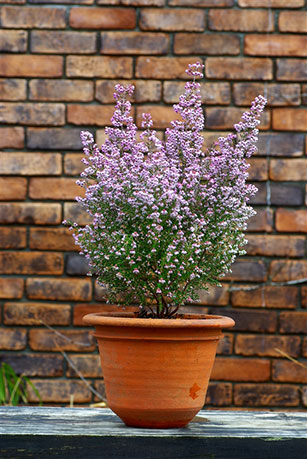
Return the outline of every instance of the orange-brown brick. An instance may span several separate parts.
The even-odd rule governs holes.
[[[94,337],[90,334],[88,330],[85,331],[81,330],[64,330],[66,329],[57,330],[58,333],[52,330],[42,329],[32,329],[29,333],[29,344],[32,350],[41,351],[82,351],[84,352],[93,351],[95,347]]]
[[[59,224],[61,221],[61,205],[57,203],[53,204],[47,203],[35,203],[28,202],[24,203],[0,203],[0,223],[5,223],[37,224],[41,225],[50,224]]]
[[[285,281],[307,279],[307,260],[291,260],[293,261],[285,260],[275,260],[271,262],[270,273],[272,281],[281,282]]]
[[[233,107],[221,108],[210,107],[206,109],[206,125],[207,129],[231,129],[235,123],[239,122],[244,111],[240,108]],[[260,129],[269,129],[270,123],[270,115],[268,111],[262,114],[261,119]]]
[[[90,54],[96,52],[96,35],[90,32],[55,31],[32,31],[31,36],[31,51],[35,53],[64,54]]]
[[[301,341],[300,337],[288,336],[282,336],[266,335],[261,334],[261,335],[236,335],[235,353],[243,356],[274,357],[281,357],[280,353],[277,349],[293,357],[298,357],[300,353]]]
[[[68,56],[66,62],[66,68],[67,76],[71,77],[108,78],[132,78],[132,58],[128,57],[117,57],[95,56]]]
[[[26,329],[22,328],[2,328],[0,335],[0,350],[23,350],[26,346],[27,340]]]
[[[22,100],[26,99],[26,80],[22,79],[18,79],[8,78],[6,79],[0,79],[0,90],[1,100],[3,101],[7,100],[9,101],[18,100]]]
[[[27,31],[4,30],[0,30],[0,51],[7,52],[27,52]]]
[[[266,94],[269,106],[277,106],[300,105],[301,101],[300,88],[299,84],[280,84],[270,83],[265,85],[264,83],[234,83],[234,99],[236,105],[244,105],[249,106],[252,100],[260,94]]]
[[[269,0],[271,1],[265,0],[238,0],[238,5],[241,7],[251,7],[278,8],[299,8],[303,6],[304,6],[304,0]]]
[[[7,177],[0,177],[0,201],[20,200],[24,200],[26,196],[27,188],[27,179],[19,177],[18,178],[14,177],[15,178]]]
[[[290,312],[281,312],[280,317],[280,333],[306,333],[307,321],[307,311],[292,311]]]
[[[93,100],[94,89],[93,88],[93,81],[75,80],[64,80],[42,79],[37,79],[30,81],[29,87],[30,91],[30,100],[55,101],[80,101],[85,102]]]
[[[251,217],[248,223],[248,226],[247,231],[251,232],[254,231],[259,231],[272,232],[273,222],[273,214],[272,209],[267,208],[265,209],[258,208],[257,210],[257,214],[255,216]]]
[[[249,180],[260,181],[266,181],[268,178],[268,164],[266,159],[264,158],[254,158],[256,157],[248,159],[248,163],[250,164],[250,167],[248,171],[249,176]]]
[[[67,122],[76,125],[83,125],[85,124],[90,125],[94,125],[103,126],[111,124],[111,119],[114,109],[114,105],[110,106],[106,105],[102,106],[98,105],[78,105],[76,104],[72,105],[67,105]]]
[[[31,153],[27,152],[23,153],[0,153],[0,173],[4,175],[61,175],[61,155],[58,153]]]
[[[0,148],[14,148],[19,149],[24,147],[24,128],[20,127],[4,127],[0,128]]]
[[[188,34],[184,33],[179,33],[175,35],[174,46],[174,54],[191,54],[220,55],[218,54],[234,55],[239,54],[240,50],[239,36],[228,34],[227,36],[224,34],[201,34],[192,33]]]
[[[139,103],[150,102],[156,102],[160,101],[161,97],[161,82],[153,80],[133,80],[129,82],[135,86],[134,94],[131,99],[135,102]],[[114,88],[116,84],[127,84],[126,80],[100,80],[96,82],[96,87],[95,98],[99,101],[104,104],[114,103]]]
[[[271,235],[249,235],[248,238],[248,243],[245,249],[248,255],[265,256],[297,257],[304,257],[305,251],[305,236],[293,236]]]
[[[220,306],[227,305],[229,301],[229,284],[224,284],[223,283],[221,287],[217,287],[211,286],[209,287],[208,291],[202,290],[198,290],[197,292],[199,296],[199,303],[196,304],[209,305],[213,305]]]
[[[206,396],[206,406],[208,405],[221,406],[225,405],[226,406],[230,405],[232,401],[232,385],[229,383],[209,383],[209,384]]]
[[[65,8],[52,8],[32,7],[26,6],[28,7],[3,7],[1,10],[1,23],[3,28],[13,28],[30,29],[34,28],[55,29],[61,29],[66,27],[65,14]]]
[[[68,178],[60,177],[62,178],[34,178],[30,179],[29,190],[29,197],[33,199],[40,199],[63,200],[74,200],[76,196],[84,196],[84,189],[76,185],[76,180]]]
[[[72,232],[67,228],[30,228],[29,245],[30,249],[43,250],[73,251],[79,250],[75,244],[72,236]]]
[[[206,105],[228,105],[230,102],[230,87],[229,83],[220,83],[212,82],[210,83],[203,83],[201,86],[201,96],[202,102]],[[180,95],[184,93],[184,82],[180,82],[166,81],[164,84],[164,101],[167,103],[177,103]]]
[[[7,102],[0,105],[0,122],[8,124],[38,125],[51,125],[55,126],[64,124],[65,122],[64,114],[65,108],[63,104],[48,104],[38,103],[34,104],[30,103],[25,104],[21,103]]]
[[[231,302],[233,306],[239,307],[262,308],[276,308],[280,309],[284,308],[295,309],[298,303],[298,289],[294,286],[264,286],[264,287],[245,285],[233,287],[231,295]]]
[[[101,30],[106,29],[134,29],[136,24],[136,13],[134,9],[112,8],[72,8],[70,11],[69,21],[70,27],[77,29],[97,29]]]
[[[303,11],[282,11],[279,15],[279,22],[278,20],[279,30],[282,32],[305,33],[307,33],[307,13]]]
[[[274,30],[274,23],[268,11],[262,10],[252,10],[254,11],[244,10],[214,9],[209,11],[209,29],[213,30],[226,31],[251,32],[268,32]]]
[[[144,54],[154,55],[161,54],[167,54],[169,50],[169,41],[170,39],[168,35],[164,33],[153,33],[149,32],[145,34],[140,32],[101,32],[101,54],[114,54],[118,55],[137,54],[137,55]]]
[[[306,362],[295,362],[283,360],[274,360],[272,364],[272,377],[273,381],[281,382],[294,383],[302,383],[307,384],[307,367]]]
[[[242,406],[258,407],[261,406],[288,406],[290,407],[299,405],[299,390],[298,386],[282,384],[284,385],[272,384],[261,384],[236,384],[234,390],[234,401],[235,405]]]
[[[307,181],[307,159],[295,159],[272,159],[270,163],[270,179],[276,181]]]
[[[244,50],[245,54],[255,56],[255,55],[274,56],[307,56],[307,42],[306,37],[297,35],[269,35],[251,34],[244,37]]]
[[[270,360],[258,359],[233,358],[227,357],[228,358],[217,357],[215,361],[211,376],[211,380],[246,381],[267,381],[270,377]]]
[[[235,280],[240,281],[244,280],[253,281],[262,281],[266,280],[267,276],[267,269],[265,265],[262,261],[251,259],[250,260],[246,259],[238,259],[232,266],[232,272],[228,274],[223,278],[226,280]]]
[[[43,55],[39,56],[27,55],[14,55],[4,54],[0,56],[0,76],[27,77],[61,77],[62,75],[63,57],[59,56],[47,56]]]
[[[17,374],[22,374],[29,377],[42,377],[51,376],[49,377],[62,376],[63,374],[63,364],[64,358],[59,355],[53,355],[41,353],[39,354],[13,353],[8,353],[2,354],[3,360],[12,367]]]
[[[0,227],[0,248],[4,249],[17,248],[25,248],[26,246],[26,228],[8,227]],[[1,186],[1,179],[0,181],[0,188]]]
[[[67,175],[80,175],[80,174],[84,169],[84,165],[81,161],[83,157],[84,159],[84,154],[80,153],[69,153],[64,155],[64,173]]]
[[[0,273],[5,274],[48,274],[59,275],[63,273],[64,266],[62,254],[58,253],[30,252],[20,252],[7,251],[3,252],[0,252]]]
[[[75,377],[79,378],[79,374],[74,371],[73,366],[81,373],[83,377],[90,378],[102,378],[102,371],[101,367],[100,358],[98,354],[94,355],[85,355],[79,354],[77,355],[70,355],[69,358],[72,363],[73,367],[69,365],[68,366],[66,374],[67,377]]]
[[[153,124],[155,129],[164,129],[170,126],[170,121],[177,119],[181,119],[180,115],[174,113],[173,109],[172,107],[158,106],[154,106],[148,105],[143,107],[137,107],[137,125],[141,127],[142,115],[143,112],[150,113],[153,120]]]
[[[91,393],[87,386],[82,381],[57,379],[50,380],[44,379],[40,380],[34,378],[32,381],[40,395],[42,402],[47,403],[69,403],[71,399],[71,395],[73,394],[74,403],[89,403],[91,399]],[[29,402],[37,403],[39,400],[32,388],[30,387],[28,391],[29,396],[28,397]]]
[[[273,129],[278,130],[303,131],[305,133],[307,124],[307,109],[299,108],[277,108],[273,110],[272,117],[272,121]]]
[[[5,299],[14,299],[21,298],[23,293],[24,281],[23,279],[19,278],[0,278],[0,298]]]
[[[219,79],[242,80],[240,79],[249,80],[271,80],[273,77],[273,68],[271,59],[265,58],[254,58],[238,57],[234,58],[214,57],[209,57],[206,61],[205,73],[207,78]]]
[[[31,299],[46,300],[69,301],[87,301],[91,300],[92,288],[90,280],[86,279],[81,279],[71,278],[67,279],[45,278],[27,278],[26,283],[27,296]]]
[[[306,81],[307,77],[307,61],[303,59],[277,59],[277,69],[276,76],[277,80],[283,81],[287,80],[292,81]]]
[[[90,216],[85,210],[79,203],[65,203],[64,206],[64,219],[67,220],[71,221],[76,222],[80,225],[84,225],[88,224],[92,222],[92,218]]]
[[[170,6],[176,6],[207,7],[224,7],[233,6],[234,4],[234,0],[169,0],[169,2],[168,2]]]
[[[15,303],[4,303],[4,323],[7,325],[22,325],[26,326],[33,325],[42,325],[42,323],[50,325],[70,325],[70,305],[66,304],[35,303],[31,302],[25,303],[21,302]]]
[[[169,79],[184,79],[189,78],[185,72],[186,69],[191,60],[190,58],[182,57],[150,57],[138,57],[136,63],[136,77],[139,78]]]
[[[158,30],[171,32],[174,31],[194,31],[200,32],[205,30],[205,11],[198,9],[153,9],[150,8],[146,9],[142,9],[141,11],[139,23],[141,30]]]

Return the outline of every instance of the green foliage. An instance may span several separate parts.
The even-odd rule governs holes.
[[[3,362],[0,368],[0,405],[11,406],[18,406],[21,402],[28,405],[28,387],[32,388],[39,400],[39,404],[42,405],[41,397],[38,391],[34,385],[29,379],[29,378],[22,374],[19,376],[17,375],[11,366]]]

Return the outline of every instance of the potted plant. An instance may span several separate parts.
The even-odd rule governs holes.
[[[203,65],[199,62],[190,65],[187,71],[192,80],[186,83],[185,90],[174,109],[178,117],[165,132],[165,142],[160,141],[152,127],[150,114],[143,114],[142,127],[143,131],[137,141],[137,128],[131,115],[131,105],[127,98],[133,95],[133,86],[116,85],[114,95],[116,104],[111,126],[105,129],[107,139],[100,150],[89,132],[80,132],[85,154],[84,162],[86,167],[77,183],[86,189],[85,197],[77,199],[92,217],[92,223],[80,228],[77,223],[71,224],[76,242],[80,247],[99,283],[107,287],[110,293],[110,301],[116,301],[119,295],[124,298],[125,304],[138,303],[139,307],[133,312],[120,310],[113,314],[90,314],[83,317],[86,324],[95,325],[109,406],[129,426],[155,427],[184,427],[203,406],[218,341],[223,336],[221,329],[234,326],[234,321],[228,317],[180,313],[180,307],[185,303],[197,299],[197,291],[219,283],[219,279],[228,272],[237,255],[243,254],[244,234],[247,219],[256,212],[246,203],[257,190],[254,186],[246,183],[248,165],[246,160],[256,149],[259,117],[265,106],[265,100],[261,95],[256,98],[250,109],[234,127],[236,132],[221,138],[204,152],[202,133],[204,122],[198,78],[202,77]]]

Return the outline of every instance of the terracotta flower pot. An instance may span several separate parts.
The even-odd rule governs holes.
[[[186,314],[182,319],[147,319],[135,318],[133,313],[101,314],[87,314],[83,319],[85,323],[95,326],[104,378],[107,398],[109,407],[129,426],[152,428],[162,428],[183,427],[192,419],[203,406],[210,376],[214,362],[218,341],[223,335],[221,329],[231,327],[235,324],[231,318],[219,316]]]

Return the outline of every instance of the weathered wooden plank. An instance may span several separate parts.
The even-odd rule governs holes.
[[[179,429],[141,429],[126,427],[117,416],[107,409],[28,407],[0,407],[0,459],[33,457],[94,458],[104,458],[163,459],[174,458],[247,459],[255,459],[267,457],[271,459],[280,459],[294,457],[301,458],[305,457],[307,444],[307,415],[301,412],[286,413],[274,412],[201,411],[195,421],[185,428]]]

